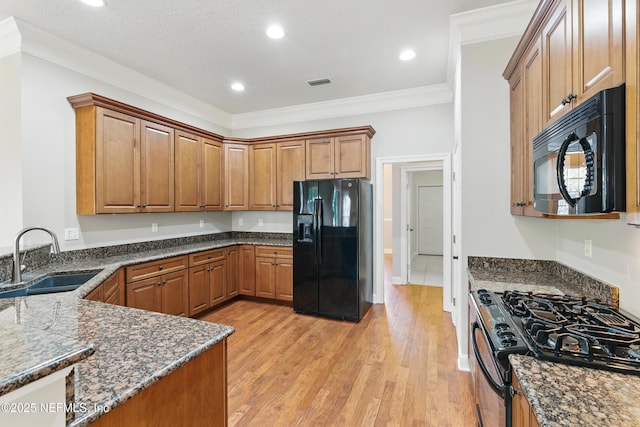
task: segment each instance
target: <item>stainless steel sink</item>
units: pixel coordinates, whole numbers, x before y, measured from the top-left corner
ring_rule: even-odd
[[[62,292],[65,292],[74,290],[95,276],[98,272],[88,272],[84,273],[68,273],[47,275],[27,286],[23,288],[0,292],[0,298],[10,298],[24,296]]]

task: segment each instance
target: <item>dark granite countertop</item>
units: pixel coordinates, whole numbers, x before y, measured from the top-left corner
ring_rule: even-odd
[[[16,307],[24,301],[14,300],[15,307],[13,313],[18,323],[0,321],[0,397],[23,386],[74,364],[88,357],[94,353],[94,346],[72,338],[54,336],[41,329],[50,327],[57,319],[48,317],[42,319],[42,328],[32,328],[19,324],[22,320],[21,315],[25,307]],[[54,303],[53,311],[54,315],[57,309]]]
[[[595,369],[573,366],[546,361],[527,356],[510,355],[509,360],[536,417],[541,427],[572,427],[576,426],[589,427],[640,427],[640,379],[636,376]]]
[[[509,360],[541,427],[571,427],[575,426],[594,427],[608,426],[613,427],[640,427],[640,382],[637,376],[541,360],[531,356],[510,355]],[[577,295],[599,299],[618,308],[619,295],[617,287],[583,274],[553,261],[469,257],[468,273],[471,289],[485,289],[497,292],[512,290]]]
[[[5,394],[56,370],[75,363],[75,400],[78,408],[91,408],[85,413],[76,413],[72,426],[86,426],[103,413],[92,409],[104,407],[112,408],[129,399],[155,382],[235,332],[234,327],[90,301],[82,299],[120,267],[160,259],[239,244],[291,246],[290,238],[244,235],[196,242],[186,240],[187,244],[156,244],[149,250],[120,247],[112,251],[108,248],[88,250],[92,256],[69,254],[54,262],[41,266],[25,275],[25,281],[32,281],[46,274],[58,272],[99,271],[97,275],[73,292],[33,296],[11,299],[0,299],[0,346],[10,353],[0,352],[0,395]],[[26,337],[24,351],[17,351],[21,337]],[[4,283],[2,290],[12,289],[17,286]]]

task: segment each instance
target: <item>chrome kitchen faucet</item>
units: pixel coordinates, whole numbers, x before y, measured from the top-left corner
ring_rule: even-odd
[[[29,227],[25,228],[17,233],[15,240],[14,252],[13,257],[13,268],[12,283],[20,283],[22,280],[22,269],[25,267],[20,263],[19,243],[22,236],[28,232],[34,230],[41,230],[47,232],[51,236],[52,242],[52,249],[54,254],[59,254],[60,250],[58,240],[56,234],[51,230],[47,228],[41,227]]]

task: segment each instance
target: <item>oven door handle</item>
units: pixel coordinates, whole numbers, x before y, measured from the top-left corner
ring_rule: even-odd
[[[503,383],[502,385],[497,383],[490,374],[481,356],[478,346],[476,336],[476,330],[481,328],[476,320],[472,326],[472,340],[473,350],[477,361],[485,377],[493,389],[504,399],[506,398],[506,387]]]

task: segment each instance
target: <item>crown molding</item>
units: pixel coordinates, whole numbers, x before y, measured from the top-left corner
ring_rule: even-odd
[[[538,6],[539,0],[517,0],[511,2],[451,15],[450,20],[449,55],[447,73],[447,83],[450,87],[454,87],[455,73],[459,63],[461,46],[466,45],[522,35]]]
[[[21,36],[17,26],[16,20],[11,16],[0,21],[0,42],[0,59],[1,59],[14,54],[20,52],[21,40]]]
[[[231,114],[223,110],[195,98],[98,54],[46,32],[14,17],[10,17],[0,22],[0,58],[8,55],[4,52],[23,52],[63,67],[88,76],[162,104],[170,106],[183,112],[227,129],[231,127]],[[5,49],[5,44],[9,45],[10,49]]]
[[[316,120],[413,108],[446,103],[451,103],[453,99],[453,93],[450,86],[443,84],[408,89],[327,101],[297,105],[293,106],[245,113],[234,114],[232,118],[232,129],[242,129]]]

